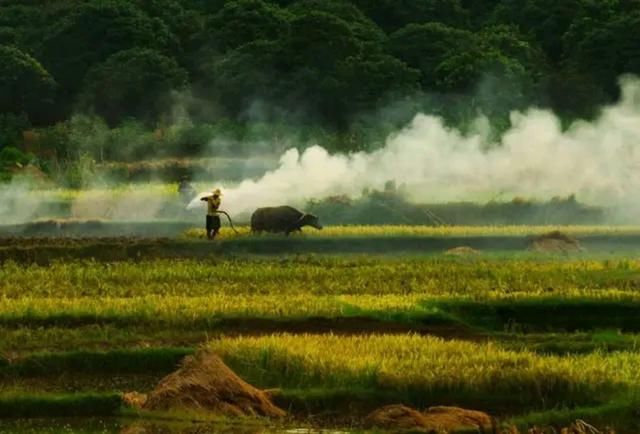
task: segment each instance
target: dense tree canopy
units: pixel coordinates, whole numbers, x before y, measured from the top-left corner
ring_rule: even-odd
[[[500,124],[508,121],[508,111],[532,105],[552,108],[566,119],[594,116],[599,106],[618,97],[617,78],[624,73],[640,73],[640,0],[132,0],[65,0],[53,1],[0,2],[0,114],[16,116],[34,125],[53,125],[79,113],[95,113],[112,126],[131,118],[149,125],[159,124],[174,107],[168,95],[177,91],[189,96],[187,109],[196,123],[224,119],[241,124],[259,111],[262,121],[281,117],[342,133],[387,107],[405,107],[408,116],[418,110],[440,114],[453,124],[481,111]]]
[[[288,21],[284,12],[277,7],[260,0],[238,0],[233,2],[227,2],[220,11],[213,15],[207,23],[207,29],[214,44],[222,51],[234,49],[255,41],[276,39],[288,32]]]
[[[150,17],[132,3],[123,1],[106,1],[102,2],[86,2],[77,7],[70,6],[68,11],[60,16],[59,20],[50,24],[44,33],[41,46],[36,54],[45,66],[62,86],[61,98],[64,105],[71,104],[76,97],[85,76],[91,68],[119,51],[139,47],[158,49],[168,54],[174,52],[177,48],[176,37],[169,30],[167,25],[160,19]]]
[[[36,121],[41,120],[45,112],[52,103],[56,84],[50,74],[34,58],[14,47],[0,45],[0,113],[26,114]]]
[[[128,117],[132,117],[147,121],[152,121],[162,115],[163,111],[170,103],[170,97],[171,91],[184,89],[187,84],[187,73],[172,59],[154,50],[133,48],[133,49],[121,51],[111,56],[105,61],[93,67],[86,76],[80,99],[84,109],[91,110],[102,117],[110,124],[115,125]]]

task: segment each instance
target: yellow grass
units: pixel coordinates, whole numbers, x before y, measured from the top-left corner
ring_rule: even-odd
[[[226,338],[210,342],[209,347],[250,370],[283,373],[282,381],[292,386],[319,385],[324,387],[372,383],[376,386],[400,389],[409,387],[423,390],[443,388],[454,390],[459,388],[493,390],[522,388],[523,393],[542,393],[564,384],[570,387],[586,386],[596,388],[620,384],[638,385],[640,380],[640,354],[628,353],[578,355],[574,356],[545,356],[523,351],[507,350],[494,343],[475,343],[460,341],[448,341],[433,337],[386,335],[352,336],[320,335],[297,335],[282,334],[270,336]]]

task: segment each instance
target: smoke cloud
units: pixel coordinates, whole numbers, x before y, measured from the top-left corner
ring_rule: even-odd
[[[38,200],[34,197],[30,196],[30,192],[32,187],[27,181],[20,179],[15,179],[6,185],[0,187],[0,220],[1,224],[14,224],[26,221],[34,214],[40,205]]]
[[[500,143],[491,143],[489,126],[485,119],[479,118],[473,132],[465,134],[446,126],[441,118],[418,114],[410,124],[387,139],[384,147],[375,151],[332,155],[320,146],[313,146],[301,152],[293,147],[282,154],[276,168],[261,176],[231,183],[222,179],[206,181],[210,188],[223,188],[223,208],[235,217],[250,214],[256,207],[288,204],[300,207],[309,199],[337,195],[359,196],[364,189],[381,189],[389,179],[404,185],[412,200],[419,202],[485,201],[500,195],[504,198],[521,197],[546,200],[554,196],[576,195],[581,202],[613,207],[626,217],[640,216],[640,205],[634,205],[640,186],[640,79],[626,76],[620,82],[622,92],[620,102],[603,109],[599,117],[591,122],[577,122],[563,130],[558,118],[552,112],[536,109],[512,114],[512,128],[503,135]],[[176,206],[178,216],[184,208],[159,185],[142,188],[133,186],[117,191],[105,186],[97,191],[83,192],[73,199],[70,209],[71,217],[148,221],[167,214],[166,209]],[[17,180],[0,187],[0,218],[4,224],[30,221],[50,198],[46,195],[34,195],[35,186]],[[193,200],[187,208],[195,210],[205,206],[199,199],[205,192]],[[198,211],[186,215],[199,217]]]
[[[487,143],[489,132],[482,118],[478,119],[476,131],[466,135],[445,126],[441,118],[420,114],[404,129],[389,137],[384,148],[373,152],[342,155],[331,155],[320,146],[314,146],[300,153],[295,149],[287,150],[280,159],[278,168],[255,180],[246,180],[234,186],[221,185],[224,195],[223,207],[234,214],[248,213],[257,207],[287,204],[299,206],[309,199],[342,194],[359,195],[364,188],[380,188],[389,180],[405,185],[413,199],[425,202],[445,202],[467,200],[486,200],[497,195],[547,199],[553,196],[577,195],[580,200],[588,203],[613,206],[632,201],[640,190],[640,79],[625,76],[620,81],[623,96],[617,104],[604,108],[598,118],[591,122],[576,122],[563,132],[559,119],[551,112],[537,109],[512,114],[512,127],[502,138],[501,143]],[[188,206],[193,208],[204,205],[196,198]]]

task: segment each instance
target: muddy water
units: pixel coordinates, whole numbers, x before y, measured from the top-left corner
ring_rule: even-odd
[[[119,420],[112,419],[39,419],[37,420],[0,420],[0,434],[96,434],[233,434],[356,434],[357,431],[333,430],[324,430],[305,428],[281,426],[268,426],[260,425],[258,421],[251,421],[235,423],[228,422],[210,423],[197,423]]]

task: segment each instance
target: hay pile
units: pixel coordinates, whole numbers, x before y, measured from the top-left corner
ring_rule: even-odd
[[[142,393],[137,392],[128,392],[123,394],[122,397],[123,402],[128,406],[138,409],[142,409],[147,400],[147,395]]]
[[[182,409],[203,410],[226,416],[249,416],[280,417],[285,416],[285,412],[273,404],[264,392],[255,388],[244,381],[225,365],[219,357],[209,351],[202,351],[193,356],[188,356],[183,360],[179,369],[161,380],[157,387],[148,395],[142,406],[143,409],[164,411]]]
[[[462,246],[458,247],[452,248],[445,252],[445,255],[450,256],[457,256],[461,257],[476,256],[480,254],[480,251],[479,251],[467,246]]]
[[[376,410],[367,416],[363,424],[370,428],[379,428],[396,431],[401,430],[415,432],[432,432],[437,433],[444,432],[449,434],[467,432],[489,433],[495,431],[495,421],[487,414],[482,412],[453,407],[438,406],[429,408],[423,412],[401,405],[389,405]]]
[[[530,238],[528,250],[539,252],[560,252],[564,253],[584,251],[584,250],[576,239],[559,231],[555,231]]]

